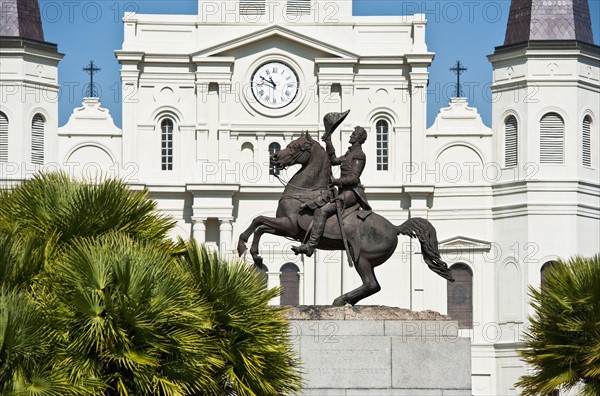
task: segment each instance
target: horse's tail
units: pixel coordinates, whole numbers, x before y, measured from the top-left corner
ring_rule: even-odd
[[[400,225],[395,227],[398,234],[406,235],[412,238],[418,238],[421,244],[423,259],[431,270],[442,277],[452,282],[454,281],[451,272],[448,268],[447,264],[441,259],[438,248],[438,242],[435,229],[427,219],[416,217],[408,220]]]

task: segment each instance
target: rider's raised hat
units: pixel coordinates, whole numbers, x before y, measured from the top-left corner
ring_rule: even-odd
[[[330,136],[335,130],[343,121],[351,110],[346,111],[342,113],[331,112],[327,113],[324,117],[323,121],[325,128],[325,132],[322,138],[324,140]]]

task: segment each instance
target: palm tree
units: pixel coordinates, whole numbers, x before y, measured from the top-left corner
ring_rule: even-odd
[[[0,268],[0,274],[13,273],[11,282],[29,280],[44,267],[44,262],[57,250],[75,238],[96,236],[115,231],[122,232],[137,240],[151,240],[163,245],[165,249],[175,249],[172,243],[166,236],[175,223],[172,219],[157,212],[155,202],[147,198],[147,191],[133,191],[123,182],[111,179],[93,184],[72,180],[64,173],[51,173],[47,174],[37,174],[31,179],[11,190],[0,190],[0,243],[8,238],[11,245],[18,244],[30,250],[26,268],[14,269]],[[15,276],[15,272],[27,275]],[[0,265],[5,265],[1,260]]]
[[[280,288],[266,289],[262,274],[251,265],[241,262],[229,263],[218,257],[216,253],[210,254],[206,249],[190,242],[182,260],[193,277],[199,296],[210,304],[214,323],[209,333],[211,338],[217,340],[224,362],[217,375],[221,380],[222,394],[244,396],[272,396],[295,393],[299,390],[301,382],[298,360],[291,346],[288,323],[283,316],[284,308],[269,305],[269,301],[280,294]]]
[[[1,287],[0,292],[0,394],[57,395],[55,396],[74,394],[76,388],[69,383],[67,376],[52,370],[46,359],[50,356],[50,349],[51,345],[46,336],[48,329],[47,324],[40,309],[24,292]]]
[[[530,293],[535,314],[530,319],[530,326],[525,334],[525,349],[520,352],[524,360],[532,366],[534,373],[521,377],[517,385],[523,388],[523,395],[547,395],[560,388],[567,390],[574,387],[581,386],[581,395],[600,396],[600,254],[591,258],[575,257],[567,261],[560,261],[550,269],[545,282],[540,291],[530,286]]]
[[[72,246],[56,257],[39,281],[39,295],[35,296],[52,327],[47,335],[54,340],[53,361],[58,372],[66,372],[75,385],[87,389],[90,393],[146,395],[212,394],[219,388],[213,374],[223,365],[216,343],[208,334],[213,325],[211,307],[206,301],[198,299],[191,277],[183,266],[159,245],[151,242],[140,242],[120,233],[111,233],[95,238],[80,238],[72,241]]]
[[[289,343],[287,323],[278,308],[268,306],[268,302],[279,293],[278,289],[266,290],[259,274],[245,263],[228,264],[192,243],[173,242],[166,237],[174,222],[156,211],[156,203],[147,199],[147,192],[132,191],[123,183],[111,180],[90,184],[71,180],[63,174],[39,175],[10,191],[0,191],[0,393],[12,395],[222,395],[229,394],[262,396],[288,394],[299,389],[298,365]]]

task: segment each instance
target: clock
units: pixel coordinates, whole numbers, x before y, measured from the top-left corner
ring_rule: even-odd
[[[297,74],[291,67],[284,63],[279,61],[269,61],[259,66],[252,75],[251,82],[253,95],[257,102],[263,106],[272,109],[280,109],[292,103],[298,93],[299,87],[299,83]]]

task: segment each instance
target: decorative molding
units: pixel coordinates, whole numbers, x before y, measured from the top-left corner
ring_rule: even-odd
[[[479,251],[483,251],[488,252],[491,248],[491,242],[463,236],[456,236],[440,241],[439,244],[439,250],[445,252],[450,252]]]
[[[273,25],[257,31],[241,36],[229,41],[201,50],[193,54],[194,57],[199,56],[203,56],[208,57],[212,56],[241,47],[247,46],[253,43],[266,39],[274,37],[280,37],[296,43],[303,46],[307,46],[322,52],[327,52],[331,57],[336,57],[356,60],[358,56],[349,51],[342,49],[335,45],[331,45],[327,43],[305,35],[301,34],[282,26]]]

